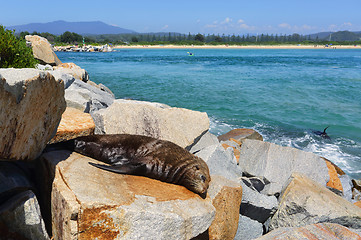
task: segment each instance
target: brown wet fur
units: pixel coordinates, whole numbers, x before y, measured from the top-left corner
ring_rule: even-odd
[[[170,183],[181,185],[205,198],[208,187],[211,180],[207,164],[200,158],[190,153],[181,147],[171,142],[150,137],[138,135],[120,134],[114,134],[112,135],[93,135],[81,137],[65,142],[65,145],[70,149],[92,158],[96,159],[105,163],[110,164],[110,166],[100,165],[95,166],[111,171],[120,173],[144,176]]]

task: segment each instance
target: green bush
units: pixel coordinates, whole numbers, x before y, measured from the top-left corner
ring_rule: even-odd
[[[34,68],[38,61],[33,57],[32,49],[26,46],[26,41],[23,39],[19,39],[14,35],[14,31],[7,30],[0,24],[0,68]]]

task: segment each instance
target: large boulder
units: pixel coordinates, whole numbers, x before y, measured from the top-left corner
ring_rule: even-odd
[[[56,66],[52,69],[57,70],[58,70],[64,73],[68,74],[72,76],[76,79],[82,80],[82,81],[86,82],[89,80],[89,76],[86,70],[73,63],[63,63]]]
[[[173,142],[182,147],[190,147],[209,129],[209,119],[206,113],[189,110],[187,109],[171,107],[164,104],[140,101],[118,99],[109,107],[96,112],[93,115],[96,126],[95,134],[132,134],[149,136]]]
[[[88,162],[96,163],[96,160],[78,154],[63,150],[47,151],[42,155],[40,161],[48,165],[47,167],[49,175],[46,179],[50,181],[52,200],[52,228],[54,239],[191,239],[206,231],[212,223],[215,214],[215,210],[209,197],[204,199],[182,186],[167,183],[144,177],[113,173],[93,167]]]
[[[216,208],[216,214],[214,220],[208,230],[210,240],[228,240],[226,239],[233,240],[237,232],[239,217],[239,210],[242,198],[242,188],[240,184],[236,182],[231,181],[221,176],[211,175],[212,180],[210,184],[208,192],[210,197],[211,197],[213,206]]]
[[[321,222],[330,222],[357,229],[361,227],[361,209],[339,196],[302,174],[295,173],[290,177],[290,182],[281,197],[280,201],[279,208],[271,220],[270,225],[270,229],[275,229],[281,227],[298,227]]]
[[[41,153],[50,139],[54,136],[62,114],[66,107],[64,96],[64,86],[62,81],[56,81],[54,77],[49,73],[34,69],[0,69],[0,107],[1,111],[0,118],[0,130],[1,134],[0,143],[0,159],[17,160],[32,160],[38,157]]]
[[[51,139],[49,143],[54,143],[69,140],[81,136],[85,136],[90,135],[94,133],[95,125],[93,120],[90,114],[81,111],[77,109],[68,107],[63,114],[55,136]]]
[[[304,174],[322,185],[326,186],[329,179],[328,169],[324,160],[320,157],[312,153],[306,152],[290,147],[283,147],[272,143],[255,140],[246,139],[243,143],[241,149],[239,164],[246,175],[262,177],[270,183],[269,188],[265,188],[263,192],[269,195],[273,195],[280,192],[293,172],[299,172]]]
[[[238,180],[242,175],[242,171],[237,164],[236,159],[231,148],[224,149],[221,144],[215,144],[217,145],[212,145],[202,149],[202,150],[198,151],[195,155],[203,159],[207,163],[211,175],[219,175],[233,181],[238,182]]]
[[[56,55],[47,39],[36,35],[28,35],[26,36],[25,37],[26,41],[30,42],[32,47],[34,57],[39,60],[42,64],[48,64],[53,66],[58,65],[62,63]]]
[[[361,236],[355,232],[343,226],[333,223],[328,223],[326,222],[324,223],[313,224],[301,227],[284,227],[276,229],[261,237],[257,238],[257,240],[269,240],[290,239],[314,240],[316,239],[339,240],[360,240]]]
[[[32,191],[28,190],[27,191],[21,192],[13,196],[0,206],[0,239],[27,239],[31,240],[35,239],[40,240],[46,240],[50,239],[45,228],[45,225],[41,215],[40,208],[36,197]]]
[[[107,92],[103,91],[98,88],[88,84],[76,78],[70,85],[70,86],[65,89],[65,97],[68,108],[69,107],[75,108],[87,113],[92,113],[101,109],[109,107],[114,102],[114,96],[113,96]]]

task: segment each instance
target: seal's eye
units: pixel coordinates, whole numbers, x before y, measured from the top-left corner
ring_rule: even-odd
[[[195,168],[196,170],[200,170],[199,166],[196,165]]]
[[[206,177],[203,175],[200,176],[203,182],[207,181],[206,180]]]

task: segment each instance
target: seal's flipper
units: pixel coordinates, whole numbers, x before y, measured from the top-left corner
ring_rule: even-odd
[[[323,134],[326,134],[327,127],[328,128],[330,127],[328,126],[324,129]]]
[[[91,165],[99,168],[105,170],[117,173],[126,174],[136,174],[146,166],[143,164],[137,163],[139,164],[121,164],[108,165],[96,164],[91,162],[87,162]]]

